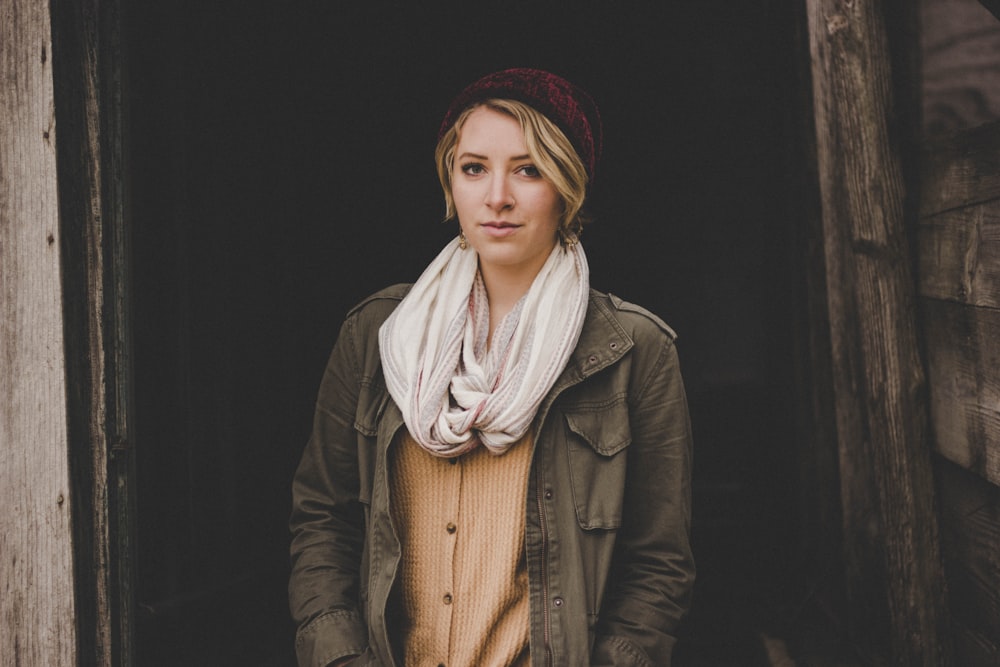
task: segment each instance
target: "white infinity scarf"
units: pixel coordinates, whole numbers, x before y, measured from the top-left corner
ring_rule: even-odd
[[[435,258],[380,329],[379,342],[384,375],[390,394],[399,407],[412,438],[432,454],[444,457],[457,457],[482,443],[494,454],[501,454],[526,434],[541,402],[565,366],[580,337],[589,298],[589,268],[580,243],[565,247],[557,244],[528,291],[495,329],[489,351],[486,346],[489,324],[489,305],[478,267],[478,254],[470,248],[462,251],[456,238]]]

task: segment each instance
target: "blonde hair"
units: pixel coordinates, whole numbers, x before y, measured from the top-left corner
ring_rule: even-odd
[[[435,150],[435,158],[438,175],[444,193],[446,205],[446,221],[456,217],[451,178],[456,150],[460,137],[461,129],[471,113],[479,107],[485,107],[509,115],[518,121],[523,132],[528,153],[541,175],[553,185],[563,201],[563,210],[559,226],[560,239],[564,242],[581,232],[583,224],[587,221],[583,209],[588,181],[587,172],[583,162],[567,137],[553,122],[533,108],[521,102],[508,99],[489,99],[465,109],[440,139]]]

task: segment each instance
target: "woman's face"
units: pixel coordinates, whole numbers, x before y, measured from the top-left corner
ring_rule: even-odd
[[[452,192],[460,225],[469,243],[479,254],[480,267],[487,279],[489,274],[532,280],[545,262],[557,241],[557,231],[563,202],[552,184],[542,177],[528,154],[523,133],[517,119],[486,107],[480,107],[469,115],[461,130],[452,170]]]

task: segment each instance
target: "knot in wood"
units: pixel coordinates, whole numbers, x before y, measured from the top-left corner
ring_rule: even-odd
[[[842,14],[835,14],[831,16],[828,16],[826,21],[828,34],[832,36],[842,31],[848,27],[848,19],[846,15]]]

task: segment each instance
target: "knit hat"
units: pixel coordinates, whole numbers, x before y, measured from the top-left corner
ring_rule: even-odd
[[[438,134],[438,140],[448,131],[463,111],[476,103],[492,98],[511,99],[527,104],[544,115],[563,131],[574,147],[586,168],[589,178],[593,180],[596,166],[602,150],[602,127],[599,112],[593,100],[585,91],[563,78],[546,71],[528,68],[515,68],[489,74],[466,87],[452,102],[444,118]]]

